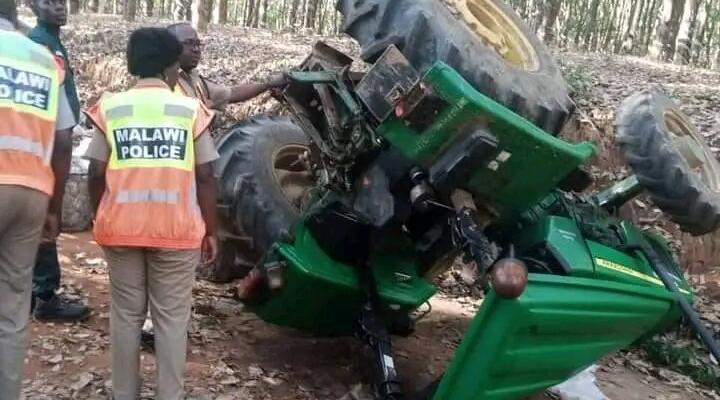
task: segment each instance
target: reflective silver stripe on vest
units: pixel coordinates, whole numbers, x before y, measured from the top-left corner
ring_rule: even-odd
[[[32,154],[47,161],[48,158],[42,143],[36,142],[26,138],[8,135],[0,135],[0,150],[13,150]]]
[[[179,201],[179,191],[151,190],[128,190],[126,191],[121,191],[117,194],[116,203],[122,204],[123,203],[140,203],[144,202],[177,204]]]
[[[33,50],[29,50],[29,60],[34,63],[39,64],[45,68],[53,70],[57,67],[49,56],[38,51]]]
[[[166,116],[186,118],[190,119],[194,117],[195,111],[191,108],[182,105],[170,104],[166,104],[165,107],[164,112]]]
[[[110,119],[132,117],[134,113],[134,105],[121,105],[108,109],[105,113],[105,118],[109,120]]]
[[[197,196],[197,189],[195,180],[193,179],[191,183],[188,195],[189,195],[188,202],[188,210],[191,214],[195,213],[199,213],[201,212],[198,201]]]

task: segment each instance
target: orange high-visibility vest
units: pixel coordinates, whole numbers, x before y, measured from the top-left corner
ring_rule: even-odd
[[[0,31],[0,185],[18,185],[41,191],[49,195],[53,195],[54,183],[54,175],[50,165],[52,157],[55,136],[60,84],[64,76],[51,54],[43,47],[17,32],[9,31]]]
[[[196,99],[173,93],[166,87],[144,87],[136,88],[101,99],[100,103],[89,112],[90,117],[100,129],[104,131],[111,150],[106,171],[106,189],[97,212],[93,235],[98,244],[105,246],[149,247],[175,249],[199,249],[205,233],[205,226],[197,200],[195,174],[194,139],[203,131],[195,132],[195,125],[201,107]]]

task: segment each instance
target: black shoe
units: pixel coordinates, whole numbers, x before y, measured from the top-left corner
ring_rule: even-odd
[[[35,299],[34,316],[36,320],[43,321],[74,322],[78,322],[86,320],[90,315],[90,309],[86,306],[70,302],[54,294],[48,301],[38,297]]]
[[[140,341],[141,345],[141,349],[142,349],[148,352],[153,353],[154,351],[154,333],[150,331],[142,330],[141,333],[141,339]]]

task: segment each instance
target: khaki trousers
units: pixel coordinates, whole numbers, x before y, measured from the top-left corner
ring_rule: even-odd
[[[25,340],[27,324],[29,319],[33,268],[47,212],[49,196],[41,192],[20,186],[0,185],[0,400],[17,400],[20,396],[22,376],[25,354]]]
[[[192,289],[195,277],[195,270],[200,261],[200,250],[173,250],[141,248],[103,247],[110,272],[111,300],[110,320],[112,364],[112,386],[114,400],[135,400],[139,398],[141,385],[140,372],[140,340],[141,330],[149,304],[155,331],[156,383],[156,400],[178,400],[184,398],[184,378],[187,344],[187,329],[190,318],[192,298]]]

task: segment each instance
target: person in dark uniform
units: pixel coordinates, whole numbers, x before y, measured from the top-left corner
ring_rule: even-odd
[[[38,320],[71,322],[84,320],[90,316],[90,309],[86,306],[70,302],[55,293],[60,286],[61,270],[58,257],[56,240],[42,242],[39,248],[33,273],[33,296],[32,300],[34,317]],[[37,18],[37,26],[31,30],[28,36],[31,40],[48,48],[55,57],[63,60],[65,72],[65,78],[63,84],[65,93],[76,125],[79,119],[80,104],[73,74],[66,49],[59,38],[60,27],[66,24],[67,18],[67,6],[65,0],[33,0],[33,10]]]

